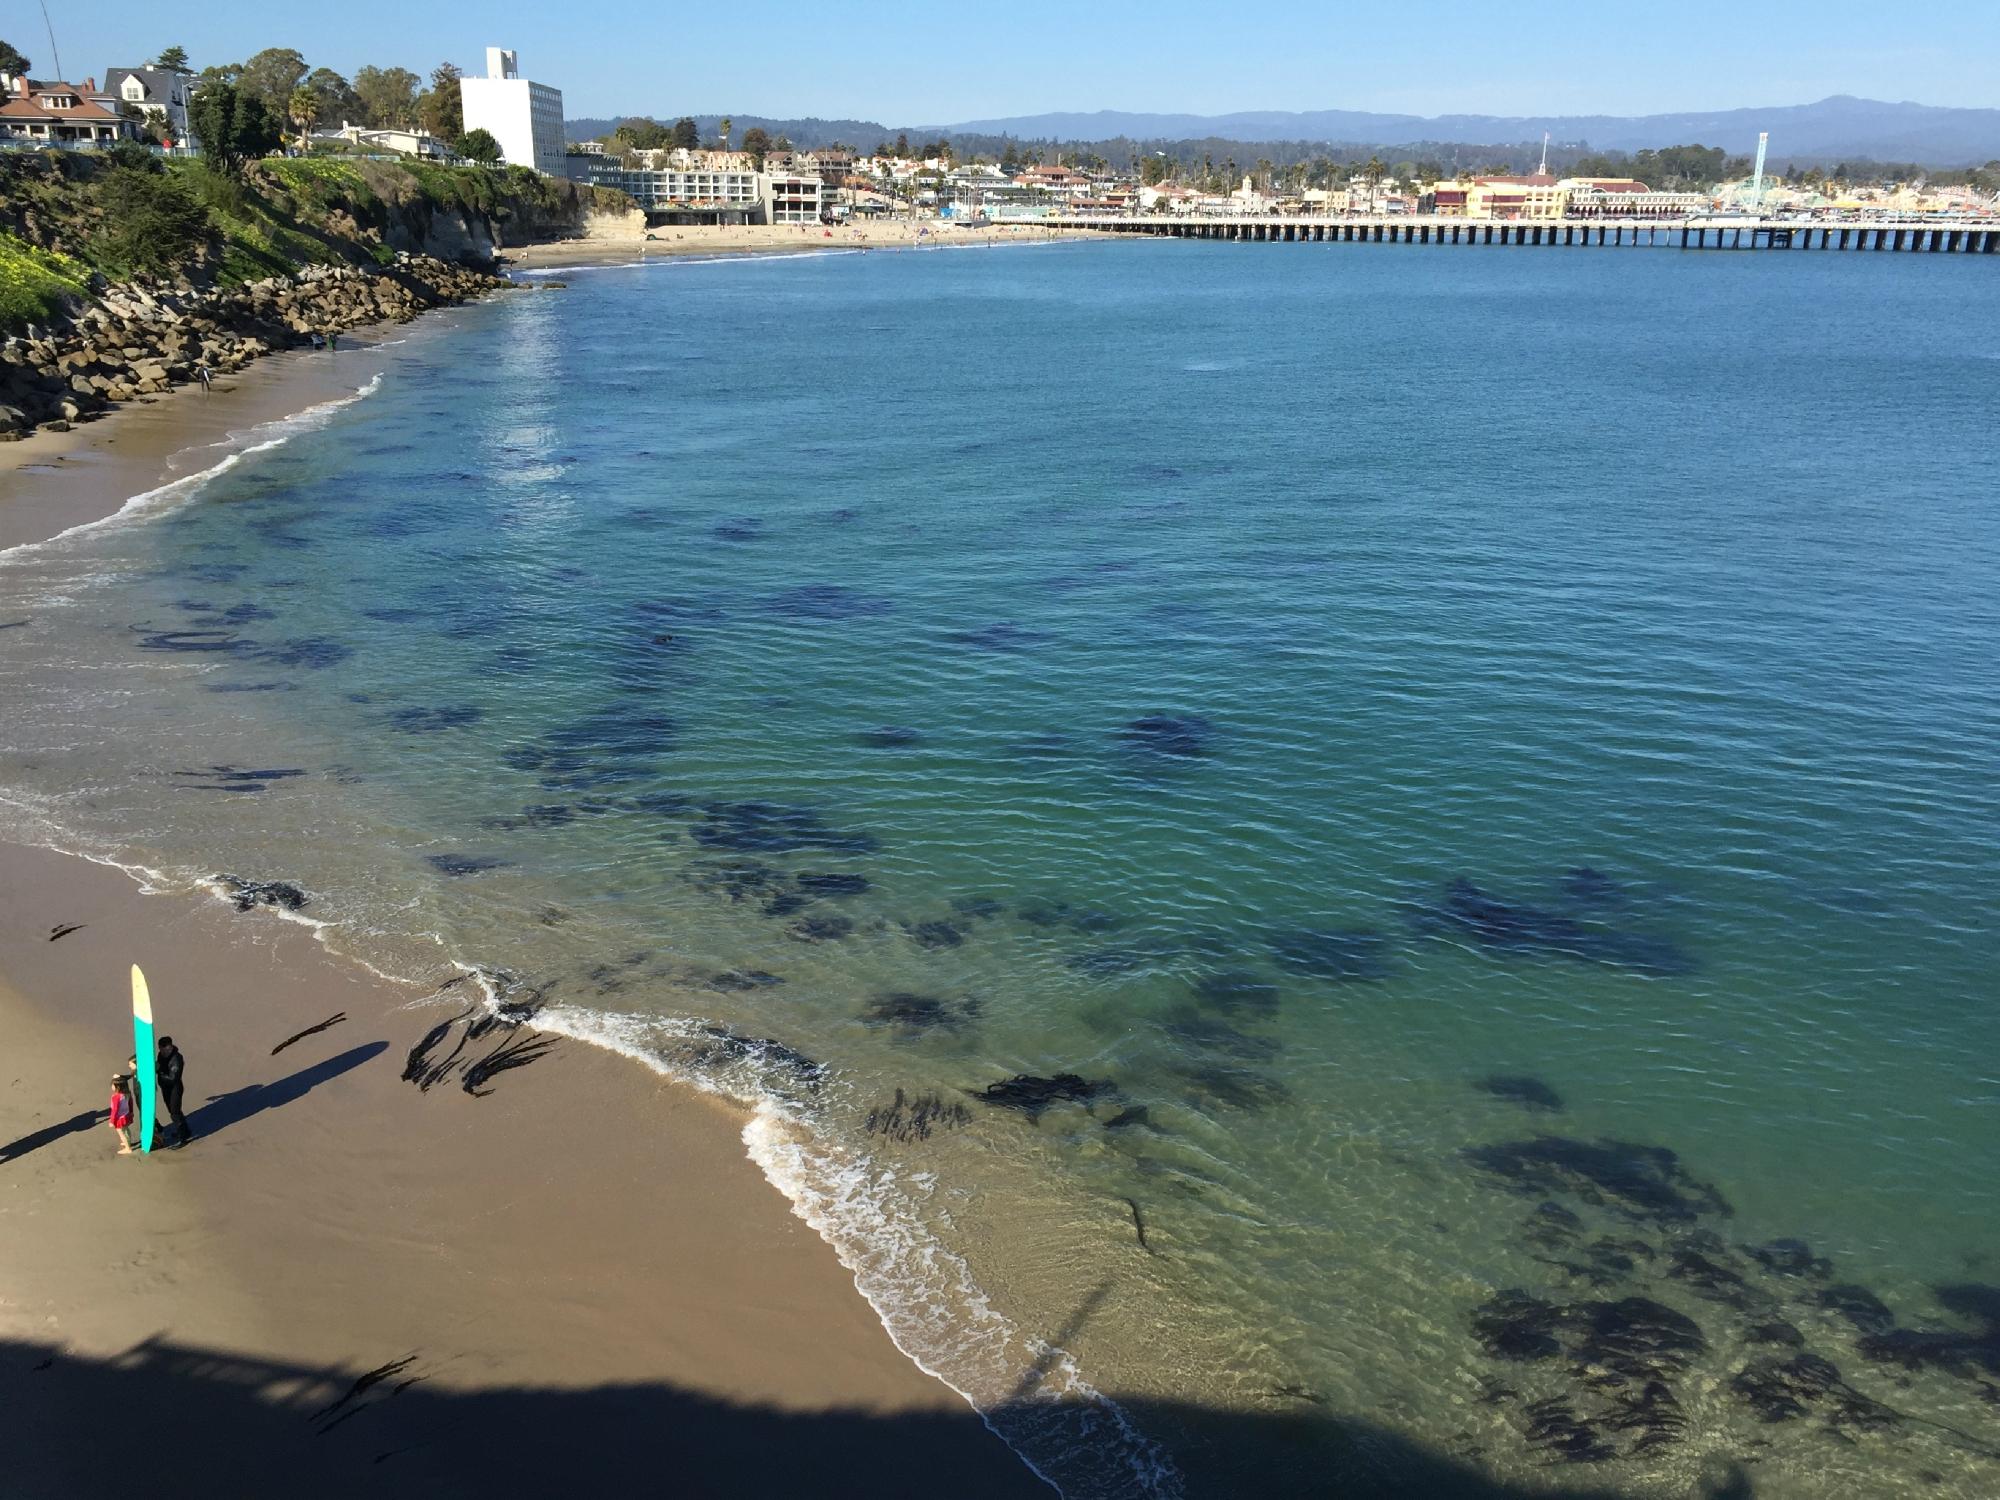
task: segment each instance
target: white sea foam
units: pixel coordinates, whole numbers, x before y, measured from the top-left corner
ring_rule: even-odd
[[[1176,1500],[1183,1492],[1182,1478],[1164,1451],[1139,1431],[1120,1407],[1089,1384],[1068,1352],[1026,1336],[991,1304],[965,1262],[932,1234],[919,1211],[935,1187],[928,1174],[909,1174],[867,1153],[830,1140],[813,1122],[811,1109],[781,1086],[771,1087],[769,1065],[752,1050],[738,1067],[678,1066],[673,1054],[690,1043],[704,1048],[716,1035],[708,1022],[558,1007],[537,1014],[534,1027],[614,1051],[679,1082],[744,1103],[753,1113],[742,1134],[747,1155],[837,1255],[903,1355],[959,1394],[1030,1469],[1062,1494]],[[487,975],[475,968],[491,1004],[501,998]]]
[[[214,480],[239,465],[245,458],[279,447],[301,433],[318,429],[340,410],[377,392],[383,376],[379,371],[350,395],[335,398],[229,435],[208,447],[229,449],[219,461],[199,471],[179,477],[129,497],[114,513],[75,525],[40,541],[24,544],[0,554],[0,560],[17,559],[73,537],[171,512],[200,494]]]

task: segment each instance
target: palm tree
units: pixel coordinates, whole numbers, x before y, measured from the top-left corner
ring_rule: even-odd
[[[301,151],[305,149],[312,128],[320,116],[322,108],[320,97],[310,88],[301,86],[294,89],[287,102],[286,113],[290,121],[298,127],[296,140]]]
[[[733,122],[730,117],[722,117],[719,122],[719,135],[722,150],[726,152],[729,148],[729,140],[732,129]]]

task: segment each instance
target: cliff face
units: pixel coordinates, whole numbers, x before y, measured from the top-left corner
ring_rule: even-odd
[[[382,267],[403,253],[485,268],[497,249],[542,238],[586,233],[598,221],[623,219],[635,212],[625,196],[528,172],[335,158],[272,159],[250,164],[239,178],[197,161],[160,162],[111,152],[0,153],[0,335],[68,322],[104,287],[146,276],[201,290],[221,290],[318,265]]]
[[[45,426],[88,420],[120,401],[149,397],[206,372],[223,373],[323,332],[396,319],[511,285],[487,273],[496,249],[546,236],[585,233],[600,216],[623,217],[632,207],[623,196],[525,172],[314,158],[252,163],[240,178],[196,162],[161,163],[138,153],[0,153],[0,441]]]

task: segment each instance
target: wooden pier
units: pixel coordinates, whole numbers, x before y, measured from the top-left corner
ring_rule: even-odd
[[[1435,245],[1583,246],[1758,250],[1836,250],[1992,254],[2000,251],[2000,220],[1940,222],[1899,219],[1824,221],[1707,217],[1659,219],[1483,220],[1439,216],[1335,217],[1301,215],[1224,218],[1173,218],[1133,216],[1059,219],[1062,228],[1186,238],[1268,242],[1361,242]]]

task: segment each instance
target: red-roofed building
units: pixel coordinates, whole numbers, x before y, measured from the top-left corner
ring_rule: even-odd
[[[61,81],[36,81],[20,75],[0,75],[0,139],[13,143],[41,145],[106,145],[138,134],[134,125],[97,101],[94,79],[86,79],[82,87]]]

